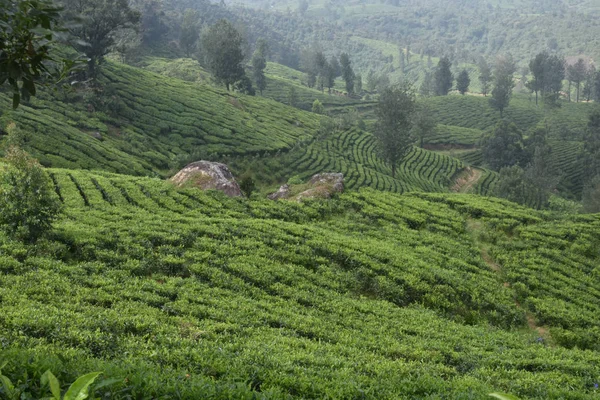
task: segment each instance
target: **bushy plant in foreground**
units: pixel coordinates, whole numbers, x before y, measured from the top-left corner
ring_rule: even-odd
[[[61,210],[61,204],[59,199],[52,187],[52,182],[40,164],[26,152],[17,146],[13,145],[8,150],[6,156],[6,164],[1,167],[0,172],[0,223],[9,235],[24,241],[34,242],[51,229],[53,223],[57,218]],[[12,126],[11,130],[17,129]]]

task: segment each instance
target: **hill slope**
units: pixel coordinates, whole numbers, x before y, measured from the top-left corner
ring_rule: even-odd
[[[320,128],[323,117],[262,98],[229,93],[202,83],[186,82],[176,78],[163,76],[137,68],[109,63],[103,70],[101,91],[84,90],[57,94],[45,93],[17,111],[4,111],[0,118],[1,125],[14,120],[21,129],[29,133],[27,147],[45,166],[76,169],[96,169],[134,175],[167,176],[188,162],[202,159],[231,162],[237,175],[248,172],[259,178],[261,185],[277,185],[296,175],[306,177],[318,172],[339,171],[349,176],[348,182],[350,189],[365,186],[391,191],[447,191],[453,177],[463,166],[459,160],[416,149],[401,168],[402,172],[396,179],[392,178],[390,168],[375,155],[373,136],[353,128],[324,132]],[[0,105],[7,110],[10,104],[8,96],[0,94]],[[330,104],[346,107],[348,102],[341,97]],[[337,98],[306,89],[324,97]]]
[[[117,382],[102,390],[114,398],[153,397],[176,393],[188,398],[353,398],[480,398],[497,389],[529,398],[594,399],[600,361],[598,313],[600,309],[599,262],[600,220],[596,217],[559,219],[502,201],[469,196],[429,194],[397,195],[368,190],[347,194],[328,202],[295,203],[239,200],[189,189],[178,191],[160,180],[64,170],[50,170],[57,189],[68,211],[50,239],[28,248],[0,234],[0,333],[2,358],[9,363],[1,371],[15,381],[27,375],[25,385],[35,392],[37,379],[50,365],[64,383],[85,372],[98,369]]]

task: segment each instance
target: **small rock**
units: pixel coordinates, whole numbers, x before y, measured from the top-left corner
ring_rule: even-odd
[[[96,139],[101,141],[103,140],[103,136],[102,135],[99,131],[96,131],[92,133],[91,136]]]
[[[278,191],[269,195],[268,194],[268,199],[273,200],[286,199],[290,197],[290,186],[286,184],[280,187]]]
[[[243,194],[238,184],[235,180],[228,167],[224,164],[206,161],[199,161],[190,164],[183,169],[170,179],[172,182],[179,186],[187,184],[206,190],[217,190],[221,191],[230,197],[242,197]]]
[[[332,193],[343,193],[344,189],[344,178],[343,174],[339,173],[321,173],[313,176],[309,183],[313,186],[325,186],[331,188]]]

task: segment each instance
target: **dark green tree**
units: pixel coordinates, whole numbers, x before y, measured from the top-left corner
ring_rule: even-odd
[[[452,64],[448,57],[442,57],[439,62],[434,74],[435,96],[444,96],[448,94],[451,89],[453,85],[454,78],[451,69]]]
[[[340,64],[340,62],[337,57],[333,56],[332,56],[329,61],[329,66],[331,67],[334,74],[334,78],[337,78],[342,76],[342,68]]]
[[[258,48],[253,55],[251,62],[252,64],[252,71],[254,79],[256,86],[262,96],[265,87],[266,89],[267,83],[265,73],[266,65],[267,67],[266,59],[263,53],[260,48]]]
[[[503,120],[501,120],[490,133],[483,138],[482,147],[483,158],[489,167],[495,170],[515,165],[522,163],[525,155],[524,150],[522,133],[514,123]]]
[[[81,22],[70,31],[79,41],[75,43],[75,48],[88,57],[88,77],[95,77],[97,72],[97,66],[102,62],[104,57],[111,49],[115,42],[115,32],[121,29],[138,26],[140,14],[131,8],[127,0],[62,0],[65,10],[67,19],[75,19],[81,16]]]
[[[597,71],[593,79],[592,99],[597,102],[600,102],[600,71]]]
[[[546,51],[541,53],[537,54],[535,58],[531,60],[529,64],[529,68],[534,78],[529,82],[528,86],[531,91],[535,93],[536,105],[538,104],[539,91],[542,91],[545,86],[545,73],[547,66],[549,55]]]
[[[425,75],[422,83],[419,89],[419,94],[424,97],[428,97],[434,94],[434,83],[432,74],[429,72],[425,72]]]
[[[199,30],[199,20],[198,13],[194,10],[189,9],[184,12],[183,21],[181,27],[180,37],[179,42],[181,47],[185,52],[186,56],[189,57],[195,48],[200,35]]]
[[[353,70],[351,65],[351,61],[347,53],[342,53],[340,57],[340,61],[342,77],[345,82],[346,86],[346,90],[349,95],[354,94],[354,89],[356,76]]]
[[[485,59],[481,57],[478,64],[479,74],[479,79],[481,86],[481,93],[486,97],[489,92],[490,86],[493,78],[491,69],[489,65]]]
[[[355,92],[359,94],[362,93],[363,89],[363,82],[362,75],[360,74],[356,74],[355,79],[355,83],[354,88]]]
[[[494,77],[494,88],[492,91],[492,96],[489,100],[491,106],[499,111],[502,119],[505,108],[509,105],[512,96],[512,92],[514,85],[514,74],[516,70],[516,66],[511,56],[504,56],[497,59]]]
[[[324,107],[322,103],[317,99],[316,98],[312,105],[312,112],[316,114],[324,114]]]
[[[374,134],[377,140],[377,144],[379,152],[384,160],[391,166],[392,176],[395,177],[397,167],[402,160],[411,149],[414,141],[411,135],[411,131],[413,123],[413,115],[416,105],[414,92],[412,88],[408,83],[387,87],[380,95],[378,105],[375,112],[377,120]]]
[[[437,125],[434,115],[435,115],[430,106],[425,102],[418,103],[413,116],[412,133],[413,138],[419,141],[419,145],[422,149],[424,146],[425,139],[433,134]]]
[[[225,85],[226,89],[229,91],[234,84],[245,76],[245,72],[242,64],[244,59],[244,55],[242,49],[243,43],[243,39],[240,33],[234,28],[232,24],[225,20],[221,20],[209,28],[202,36],[202,44],[205,66],[212,74],[218,83]]]
[[[589,181],[584,187],[582,199],[583,211],[587,213],[600,213],[600,174]]]
[[[589,66],[586,76],[585,83],[582,92],[583,97],[585,98],[587,102],[591,101],[594,95],[594,80],[597,73],[596,69],[593,64]]]
[[[581,83],[585,80],[587,73],[587,67],[583,59],[580,58],[569,70],[570,74],[569,80],[575,84],[576,88],[576,102],[579,102],[580,97],[580,93]]]
[[[581,168],[582,169],[584,182],[588,182],[595,177],[600,175],[600,108],[596,108],[589,116],[587,127],[584,139],[584,147],[581,159],[582,163]]]
[[[56,46],[57,35],[63,30],[60,26],[60,9],[54,6],[50,0],[0,0],[0,88],[6,83],[10,86],[13,98],[13,107],[17,108],[22,99],[28,100],[30,96],[36,96],[37,86],[49,80],[58,81],[65,77],[70,69],[75,65],[75,60],[62,59],[56,56],[53,50]]]
[[[463,95],[467,92],[468,92],[470,84],[470,79],[468,71],[464,68],[459,75],[458,75],[456,84],[457,88],[461,95]]]

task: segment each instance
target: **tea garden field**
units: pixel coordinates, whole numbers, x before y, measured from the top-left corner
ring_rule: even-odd
[[[458,399],[485,398],[489,392],[504,391],[526,398],[596,399],[600,376],[599,315],[600,309],[600,220],[597,216],[567,217],[529,210],[501,200],[465,195],[416,193],[400,195],[366,189],[346,193],[332,200],[299,203],[227,198],[219,193],[176,188],[160,180],[78,170],[50,169],[50,175],[66,211],[52,235],[35,245],[24,245],[0,235],[0,358],[6,363],[1,372],[35,398],[45,396],[38,379],[49,368],[66,384],[85,372],[103,371],[93,395],[102,398],[405,398]]]

